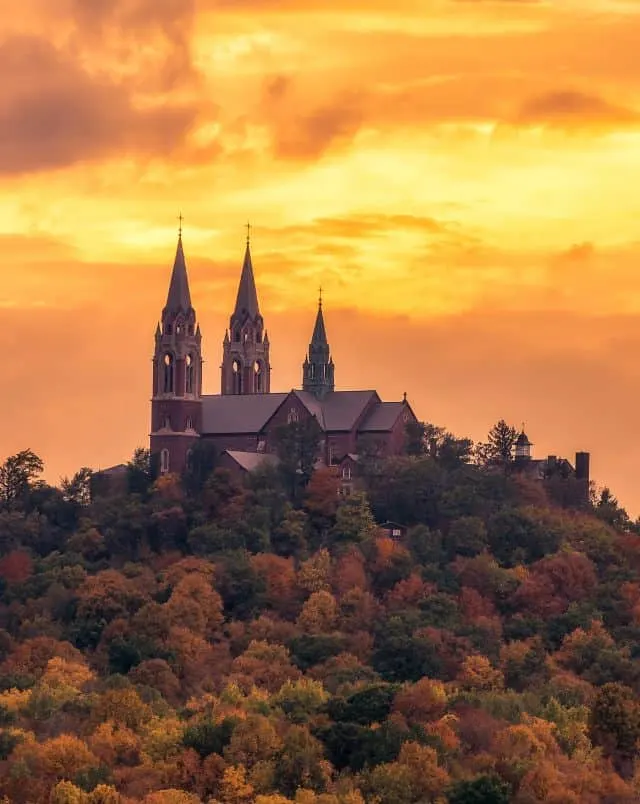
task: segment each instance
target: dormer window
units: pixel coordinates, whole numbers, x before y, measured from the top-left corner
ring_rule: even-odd
[[[342,479],[345,480],[350,480],[352,479],[352,475],[351,468],[350,466],[345,466],[342,470]]]

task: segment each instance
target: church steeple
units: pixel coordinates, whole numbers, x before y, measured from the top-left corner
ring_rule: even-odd
[[[330,348],[327,338],[322,305],[322,292],[320,288],[317,314],[309,350],[303,365],[303,390],[311,392],[318,398],[323,398],[334,389],[334,364],[330,354]]]
[[[181,311],[186,314],[191,308],[191,301],[187,271],[182,242],[182,235],[180,230],[174,263],[166,303],[163,314],[174,313]]]
[[[234,310],[230,318],[229,330],[225,334],[223,345],[223,361],[221,367],[221,394],[241,394],[270,393],[269,341],[264,326],[264,322],[260,313],[250,247],[250,227],[247,223],[247,234],[246,247]]]
[[[180,225],[177,247],[165,306],[155,334],[155,348],[153,360],[152,418],[151,425],[151,453],[158,457],[161,472],[182,472],[188,462],[190,449],[198,438],[202,422],[202,362],[201,346],[202,338],[191,299]]]

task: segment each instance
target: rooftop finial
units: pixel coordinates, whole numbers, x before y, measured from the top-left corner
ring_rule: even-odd
[[[184,219],[182,213],[180,213],[178,217],[179,223],[179,238],[181,238],[182,234],[182,224]]]
[[[247,231],[247,245],[251,244],[250,243],[250,239],[251,225],[248,221],[246,225]]]
[[[320,310],[322,307],[322,286],[319,286],[319,298],[318,302]]]

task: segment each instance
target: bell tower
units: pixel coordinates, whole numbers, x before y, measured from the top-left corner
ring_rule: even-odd
[[[245,253],[235,307],[230,319],[229,329],[225,333],[223,344],[223,359],[221,367],[221,395],[241,395],[270,393],[270,379],[269,342],[263,319],[260,313],[250,250],[250,226],[247,224],[247,237]]]
[[[334,391],[334,364],[330,354],[330,349],[327,338],[322,306],[322,290],[320,290],[317,315],[308,353],[303,364],[303,390],[311,393],[319,399],[323,399],[326,395]]]
[[[161,473],[180,473],[187,467],[192,447],[198,438],[202,428],[202,374],[201,333],[191,301],[187,271],[182,241],[182,218],[181,216],[177,248],[166,302],[155,335],[155,349],[153,359],[153,377],[150,446],[152,455],[157,457]]]

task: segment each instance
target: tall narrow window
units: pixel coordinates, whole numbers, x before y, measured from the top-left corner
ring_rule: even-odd
[[[187,394],[193,394],[195,385],[194,381],[195,367],[193,356],[189,354],[186,358],[185,363],[185,390]]]
[[[167,353],[164,357],[164,370],[163,387],[164,393],[173,393],[174,387],[174,360],[171,354]]]
[[[188,449],[186,455],[186,459],[185,463],[188,470],[191,470],[193,467],[193,449]]]
[[[254,386],[256,393],[263,393],[263,375],[261,363],[257,361],[254,364],[254,373],[255,377]]]
[[[193,421],[192,417],[188,416],[186,419],[185,424],[185,430],[190,431],[188,430],[193,430]]]
[[[161,473],[165,474],[169,472],[170,462],[169,450],[165,448],[165,449],[161,450],[160,457],[160,469]]]
[[[234,360],[232,366],[232,390],[233,394],[242,394],[242,365],[239,360]]]

